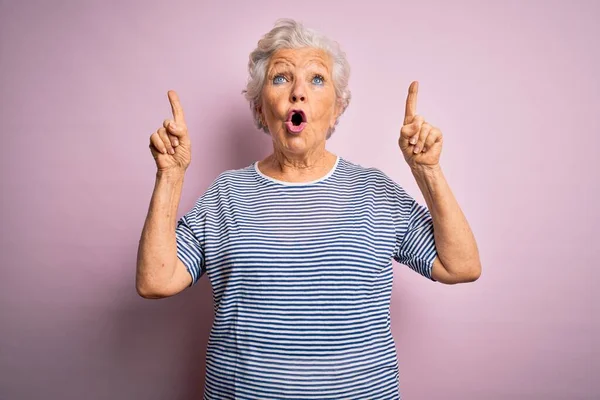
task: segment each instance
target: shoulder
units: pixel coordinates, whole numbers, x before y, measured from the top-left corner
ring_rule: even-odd
[[[378,193],[383,194],[389,200],[412,201],[412,197],[407,192],[404,187],[393,179],[385,172],[379,168],[371,166],[365,166],[343,159],[342,160],[341,166],[352,185],[359,185],[366,189],[375,189]]]
[[[244,186],[244,184],[249,182],[249,178],[251,178],[254,167],[254,163],[249,165],[241,168],[235,169],[229,169],[221,172],[212,182],[208,187],[207,192],[212,191],[217,191],[226,188],[234,188]]]
[[[235,169],[229,169],[222,172],[218,175],[215,181],[222,182],[226,182],[238,180],[247,178],[254,170],[254,163],[241,168]]]
[[[380,184],[390,188],[394,185],[397,185],[384,171],[379,168],[370,166],[364,166],[345,159],[341,159],[340,165],[344,173],[350,177],[353,178],[354,182],[364,182]]]
[[[252,165],[237,169],[230,169],[220,172],[210,183],[201,195],[196,199],[194,207],[197,210],[204,209],[212,205],[216,205],[222,201],[222,198],[225,198],[243,190],[245,185],[250,181],[250,172],[253,167],[253,163]]]

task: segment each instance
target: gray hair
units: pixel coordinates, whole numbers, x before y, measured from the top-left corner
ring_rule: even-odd
[[[290,19],[279,19],[272,30],[263,36],[258,42],[257,47],[249,56],[248,68],[249,76],[246,88],[242,93],[249,102],[256,125],[260,129],[269,134],[268,127],[262,124],[256,107],[261,103],[261,95],[266,76],[266,69],[273,54],[280,49],[291,49],[307,47],[325,50],[331,57],[333,61],[332,79],[337,99],[341,107],[341,111],[333,126],[327,134],[327,139],[332,135],[341,116],[349,104],[351,97],[351,93],[348,86],[350,67],[345,54],[340,48],[337,42],[312,29],[307,28],[297,21]]]

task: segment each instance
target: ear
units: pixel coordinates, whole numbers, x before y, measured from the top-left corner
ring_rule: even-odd
[[[264,116],[262,112],[262,108],[260,105],[256,105],[255,108],[259,121],[263,126],[267,126],[266,125],[264,122]]]

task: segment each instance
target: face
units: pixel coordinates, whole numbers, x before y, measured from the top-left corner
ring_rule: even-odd
[[[339,112],[339,108],[331,76],[332,72],[332,61],[327,53],[323,50],[310,48],[300,49],[282,49],[275,52],[271,58],[267,70],[266,80],[262,92],[262,101],[257,110],[263,122],[268,128],[275,146],[280,150],[288,153],[303,154],[324,146],[329,129],[333,127]]]

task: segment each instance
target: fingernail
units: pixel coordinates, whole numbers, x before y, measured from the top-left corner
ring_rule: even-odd
[[[410,141],[410,143],[414,145],[415,143],[416,145],[417,140],[416,136],[415,138],[414,136]]]
[[[419,148],[417,145],[414,149],[414,152],[415,154],[419,152]]]
[[[163,149],[162,153],[165,154],[167,154],[167,150],[165,149]]]
[[[178,146],[179,143],[177,139],[174,139],[173,141],[173,145],[176,146]]]
[[[170,153],[172,156],[175,152],[174,149],[170,149]]]
[[[174,130],[176,130],[176,128],[175,124],[171,122],[169,125],[170,128]]]

